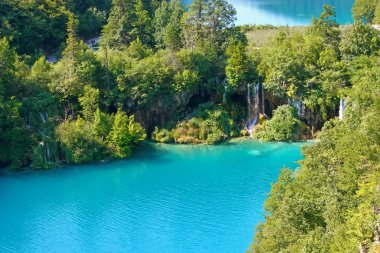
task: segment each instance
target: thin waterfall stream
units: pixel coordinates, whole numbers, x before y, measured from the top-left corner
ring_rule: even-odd
[[[346,108],[345,101],[342,97],[340,100],[339,115],[339,119],[342,120],[343,120],[345,108]]]
[[[260,84],[259,82],[255,82],[252,87],[250,83],[248,83],[247,88],[247,92],[248,112],[248,117],[246,127],[251,137],[253,136],[254,128],[259,118],[260,108]],[[251,97],[251,92],[253,96],[253,102],[252,104]]]

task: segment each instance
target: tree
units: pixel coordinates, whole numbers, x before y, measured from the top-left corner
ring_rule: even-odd
[[[94,114],[99,108],[99,90],[88,85],[84,87],[84,92],[83,96],[79,98],[79,102],[82,108],[82,113],[85,118],[88,119],[92,118]]]
[[[113,0],[110,15],[108,19],[108,22],[105,26],[102,32],[102,44],[112,47],[118,48],[127,47],[130,43],[138,38],[146,45],[153,46],[153,28],[149,14],[145,8],[142,0],[134,0],[130,1],[120,0]]]
[[[234,22],[236,19],[236,11],[232,5],[225,0],[216,0],[208,2],[205,17],[206,30],[206,34],[208,37],[211,44],[212,45],[216,44],[220,46],[220,45],[226,41],[226,30],[234,26]]]
[[[65,25],[68,19],[66,5],[65,1],[59,0],[58,1],[42,0],[24,1],[24,2],[8,0],[2,0],[0,4],[0,35],[8,38],[12,46],[21,54],[40,55],[39,49],[51,50],[58,48],[61,43],[65,41]]]
[[[169,5],[167,1],[162,1],[161,5],[157,9],[155,12],[154,22],[155,30],[154,34],[156,46],[157,48],[161,49],[165,47],[164,40],[165,33],[165,29],[168,23],[169,23],[170,17]]]
[[[156,47],[160,49],[167,48],[172,50],[176,50],[180,48],[182,43],[181,40],[181,19],[184,13],[184,9],[180,0],[172,0],[168,5],[167,1],[163,1],[160,7],[156,10],[155,15],[154,23],[155,31],[154,36],[155,34]]]
[[[57,137],[61,144],[61,147],[66,163],[83,163],[95,161],[98,161],[105,158],[107,155],[107,148],[104,142],[98,136],[94,134],[92,123],[83,119],[78,117],[76,121],[66,121],[61,124],[57,127]]]
[[[266,90],[277,96],[282,96],[287,95],[291,97],[295,95],[303,88],[307,74],[307,70],[302,59],[304,59],[303,54],[301,50],[304,46],[304,39],[298,34],[291,35],[281,32],[271,47],[263,49],[262,56],[261,54],[262,59],[258,68],[260,75],[264,77],[264,83]]]
[[[56,64],[54,66],[52,82],[49,86],[51,91],[59,96],[62,103],[65,109],[65,118],[73,114],[80,109],[79,107],[78,98],[83,94],[85,85],[89,85],[93,87],[98,87],[99,73],[102,73],[101,64],[96,58],[93,52],[82,42],[77,39],[76,31],[78,23],[74,15],[71,15],[68,23],[68,36],[65,49],[63,53],[63,58]]]
[[[112,0],[111,9],[107,24],[104,27],[102,34],[102,43],[105,45],[118,48],[124,46],[128,46],[130,42],[134,40],[130,34],[130,32],[133,28],[133,25],[135,20],[134,9],[134,5],[135,1],[116,0]]]
[[[218,52],[222,44],[227,41],[227,30],[234,26],[236,11],[227,1],[223,0],[212,1],[206,0],[195,0],[191,4],[187,13],[183,16],[182,23],[182,28],[185,45],[188,48],[194,49],[197,44],[201,44],[206,42],[210,43],[210,47],[216,47]]]
[[[249,67],[250,63],[247,53],[247,45],[240,41],[234,42],[236,41],[231,41],[227,49],[226,55],[228,56],[227,61],[226,69],[226,73],[228,85],[232,90],[236,90],[242,87],[245,88],[245,85],[250,81],[253,81],[248,79],[253,77]]]
[[[136,40],[138,38],[146,45],[152,47],[154,42],[153,35],[153,25],[149,16],[148,12],[144,7],[142,0],[136,0],[135,7],[134,5],[135,20],[133,24],[133,28],[130,32],[131,39],[129,42]]]
[[[349,60],[355,57],[362,55],[370,55],[380,49],[380,45],[379,32],[371,27],[370,25],[363,24],[360,22],[355,22],[354,24],[344,35],[340,45],[340,50],[344,59]]]
[[[181,41],[181,29],[180,25],[184,10],[180,0],[172,0],[174,1],[170,1],[169,8],[170,15],[168,23],[165,28],[163,40],[166,47],[172,50],[178,50],[181,46],[182,42]]]
[[[376,6],[374,14],[374,18],[373,23],[376,24],[380,24],[380,3],[379,0]]]
[[[335,19],[336,19],[336,15],[335,8],[331,6],[327,5],[324,5],[323,9],[324,8],[322,13],[318,19],[314,18],[312,19],[311,33],[322,37],[326,45],[330,45],[337,50],[338,50],[339,42],[340,31],[338,29],[339,26]]]

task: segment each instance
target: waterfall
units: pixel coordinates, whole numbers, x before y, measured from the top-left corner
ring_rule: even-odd
[[[227,102],[227,97],[226,99],[227,93],[227,88],[228,90],[227,81],[228,80],[224,79],[223,84],[224,88],[223,99],[223,104],[226,104]]]
[[[47,144],[47,140],[49,137],[45,132],[46,128],[43,127],[46,123],[49,116],[47,111],[45,114],[39,112],[39,116],[40,116],[42,122],[42,129],[39,130],[40,135],[41,134],[43,141],[39,144],[42,145],[44,153],[44,159],[45,163],[50,163],[50,150],[48,142]]]
[[[248,122],[251,116],[251,93],[250,88],[251,86],[248,82],[247,87],[247,95],[248,111]]]
[[[264,90],[264,86],[263,83],[261,86],[262,92],[261,96],[262,94],[262,113],[265,117],[265,99]]]
[[[344,99],[340,99],[339,115],[339,119],[342,120],[344,115],[345,108],[346,108],[345,104],[345,100]]]
[[[50,150],[49,145],[50,144],[46,143],[46,150],[47,162],[50,163]]]
[[[302,102],[298,99],[295,100],[293,99],[288,98],[288,105],[293,106],[297,109],[297,114],[300,118],[302,115],[303,107]]]
[[[254,85],[254,96],[255,106],[254,110],[255,108],[255,112],[258,116],[260,109],[260,83],[258,82],[257,81]]]
[[[295,100],[294,103],[295,108],[296,106],[298,116],[301,117],[302,115],[302,106],[303,108],[302,103],[300,100]]]
[[[43,115],[40,111],[39,114],[42,122],[45,123],[46,122],[46,118],[45,115]]]
[[[248,112],[248,116],[246,128],[249,131],[251,138],[253,134],[253,129],[259,118],[260,104],[260,84],[259,82],[255,82],[253,86],[253,90],[251,90],[251,84],[248,84],[247,88],[247,92]],[[251,97],[251,93],[253,93],[253,102],[252,104]]]

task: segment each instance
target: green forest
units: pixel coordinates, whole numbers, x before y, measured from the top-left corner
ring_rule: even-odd
[[[77,164],[126,158],[146,139],[161,143],[214,144],[233,138],[246,136],[265,141],[301,141],[314,139],[315,143],[303,149],[305,158],[296,171],[284,168],[278,180],[273,184],[265,205],[265,222],[259,224],[250,251],[257,252],[380,252],[380,33],[374,25],[380,23],[380,0],[357,0],[353,8],[354,25],[340,26],[336,21],[334,8],[329,6],[306,27],[236,26],[236,10],[225,0],[194,0],[191,5],[185,6],[178,0],[93,0],[89,1],[39,0],[20,1],[4,0],[0,2],[0,167],[46,169],[66,164]],[[272,34],[263,41],[263,34]]]

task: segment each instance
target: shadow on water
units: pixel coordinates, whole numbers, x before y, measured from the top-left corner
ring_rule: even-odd
[[[29,176],[50,175],[58,173],[68,173],[72,171],[104,170],[116,167],[122,169],[127,169],[136,165],[146,165],[148,164],[158,166],[172,163],[172,155],[184,155],[198,151],[195,156],[208,156],[212,154],[216,155],[223,150],[240,146],[239,150],[246,151],[249,156],[264,157],[270,154],[276,153],[278,150],[280,153],[284,146],[290,146],[294,145],[298,147],[306,145],[311,145],[311,142],[299,142],[295,143],[277,142],[264,142],[248,138],[237,138],[212,145],[196,145],[174,144],[163,144],[146,141],[141,145],[135,149],[131,157],[121,160],[112,160],[96,162],[78,165],[65,165],[48,170],[35,170],[30,167],[15,171],[8,168],[4,168],[0,169],[0,179],[4,177],[21,178]]]
[[[156,143],[151,142],[147,141],[135,149],[131,157],[125,159],[119,160],[112,160],[108,159],[103,161],[94,162],[77,165],[75,164],[66,164],[46,170],[40,169],[41,170],[36,170],[30,167],[21,168],[21,169],[14,170],[8,167],[0,168],[0,178],[5,177],[20,178],[28,176],[48,175],[52,174],[65,172],[75,170],[86,170],[103,169],[108,167],[119,166],[124,166],[128,167],[128,164],[151,161],[154,161],[155,164],[164,164],[170,161],[163,156],[164,149],[159,149]]]

